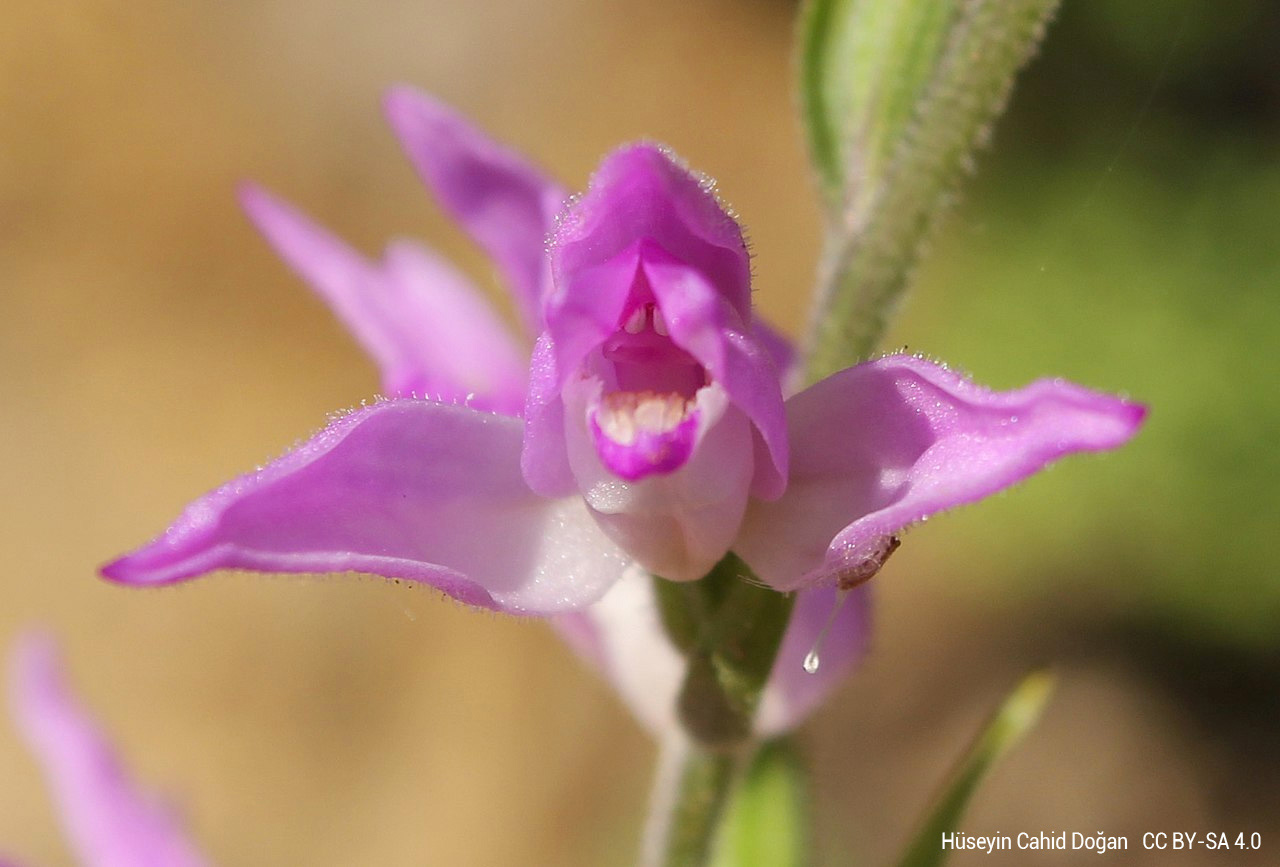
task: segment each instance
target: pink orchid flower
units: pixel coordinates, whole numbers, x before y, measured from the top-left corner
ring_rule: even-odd
[[[120,763],[113,748],[96,722],[68,690],[56,645],[50,636],[32,633],[18,639],[10,660],[10,705],[19,729],[41,766],[55,802],[64,833],[79,863],[88,867],[202,867],[208,863],[186,837],[168,806],[138,790]]]
[[[1055,379],[1005,393],[986,390],[944,367],[913,356],[891,355],[847,369],[793,396],[783,393],[793,353],[786,342],[752,316],[748,254],[739,225],[716,198],[711,184],[655,144],[627,145],[608,155],[581,197],[569,200],[562,188],[439,102],[402,87],[386,101],[390,120],[425,183],[500,268],[534,343],[531,361],[465,279],[439,258],[411,243],[393,242],[380,262],[367,261],[294,210],[255,187],[243,191],[244,208],[282,257],[323,296],[379,364],[388,398],[341,417],[297,450],[198,499],[157,540],[102,568],[108,578],[131,585],[164,585],[225,567],[275,572],[362,572],[428,584],[471,605],[524,615],[555,616],[563,634],[612,678],[643,718],[658,726],[670,703],[642,697],[669,688],[672,649],[663,641],[646,575],[694,581],[732,550],[769,586],[801,594],[762,708],[762,729],[785,728],[800,719],[858,656],[866,635],[865,593],[857,592],[835,618],[817,677],[792,677],[827,619],[838,591],[875,572],[904,529],[934,514],[1007,488],[1067,453],[1113,449],[1137,432],[1144,408]]]

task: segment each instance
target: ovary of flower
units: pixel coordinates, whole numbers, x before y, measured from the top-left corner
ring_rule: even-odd
[[[411,243],[393,243],[380,263],[368,261],[285,204],[253,187],[242,194],[249,215],[288,263],[315,287],[378,362],[390,398],[342,416],[300,449],[195,501],[158,539],[102,569],[107,578],[133,585],[167,584],[226,567],[276,572],[363,572],[427,583],[469,604],[521,614],[550,615],[582,610],[639,570],[678,580],[696,580],[731,549],[762,579],[781,591],[802,591],[779,663],[796,647],[795,669],[824,618],[813,611],[841,579],[883,560],[885,540],[926,517],[1008,487],[1066,454],[1115,448],[1135,434],[1145,413],[1141,406],[1054,379],[1002,394],[982,388],[942,366],[910,355],[888,356],[842,371],[784,401],[783,386],[793,354],[788,343],[753,317],[748,256],[741,229],[702,178],[656,144],[629,145],[607,156],[582,195],[570,201],[561,187],[442,104],[402,87],[387,99],[388,114],[412,161],[443,206],[492,258],[506,278],[534,346],[529,361],[498,319],[446,262]],[[841,644],[832,633],[817,681],[836,677],[862,641]],[[813,701],[813,682],[784,691],[777,719]],[[575,621],[578,636],[592,632],[591,612]]]

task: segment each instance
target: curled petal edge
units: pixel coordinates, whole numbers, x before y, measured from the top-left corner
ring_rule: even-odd
[[[518,419],[420,400],[398,399],[378,402],[337,420],[313,439],[282,458],[195,501],[163,535],[137,551],[103,567],[106,578],[130,585],[166,585],[224,567],[293,573],[356,571],[428,584],[467,604],[519,614],[547,614],[585,605],[602,595],[626,566],[626,558],[595,525],[580,497],[549,499],[536,495],[525,486],[519,467],[521,424]]]
[[[1146,414],[1145,406],[1058,380],[1042,380],[1017,391],[999,392],[986,389],[944,367],[913,356],[895,355],[841,371],[787,401],[788,430],[795,458],[787,494],[774,503],[752,503],[735,548],[766,582],[783,591],[841,580],[841,576],[861,571],[886,549],[886,542],[903,529],[947,509],[979,500],[1022,480],[1069,453],[1111,450],[1134,436]]]

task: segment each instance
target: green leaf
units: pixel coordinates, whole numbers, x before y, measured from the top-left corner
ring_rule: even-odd
[[[804,769],[792,746],[785,739],[765,744],[755,756],[729,806],[718,837],[712,867],[802,867],[808,860],[807,792]]]
[[[1014,746],[1037,722],[1052,691],[1053,679],[1047,672],[1036,672],[1026,677],[1005,700],[953,772],[899,864],[903,867],[936,867],[944,862],[950,851],[941,847],[942,832],[955,831],[973,793],[990,768]]]
[[[991,125],[1005,107],[1016,73],[1032,55],[1059,0],[810,0],[802,14],[800,32],[800,87],[805,126],[828,213],[826,240],[819,272],[818,299],[810,329],[808,378],[811,382],[866,358],[876,348],[925,243],[971,161],[972,152],[987,140]]]
[[[800,28],[801,98],[813,158],[825,193],[834,209],[842,207],[850,169],[869,170],[886,160],[894,142],[910,118],[913,107],[925,85],[957,0],[811,0],[803,9]]]

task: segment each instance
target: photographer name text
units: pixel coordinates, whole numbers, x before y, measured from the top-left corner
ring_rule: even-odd
[[[961,832],[941,832],[941,847],[944,851],[955,850],[973,850],[989,853],[1007,850],[1053,850],[1104,853],[1129,850],[1130,846],[1128,835],[1108,835],[1102,832],[1088,833],[1061,831],[1044,832],[1021,832],[1015,835],[972,835]],[[1261,848],[1261,834],[1240,832],[1233,835],[1223,832],[1158,831],[1143,833],[1139,845],[1145,850],[1257,850]]]

